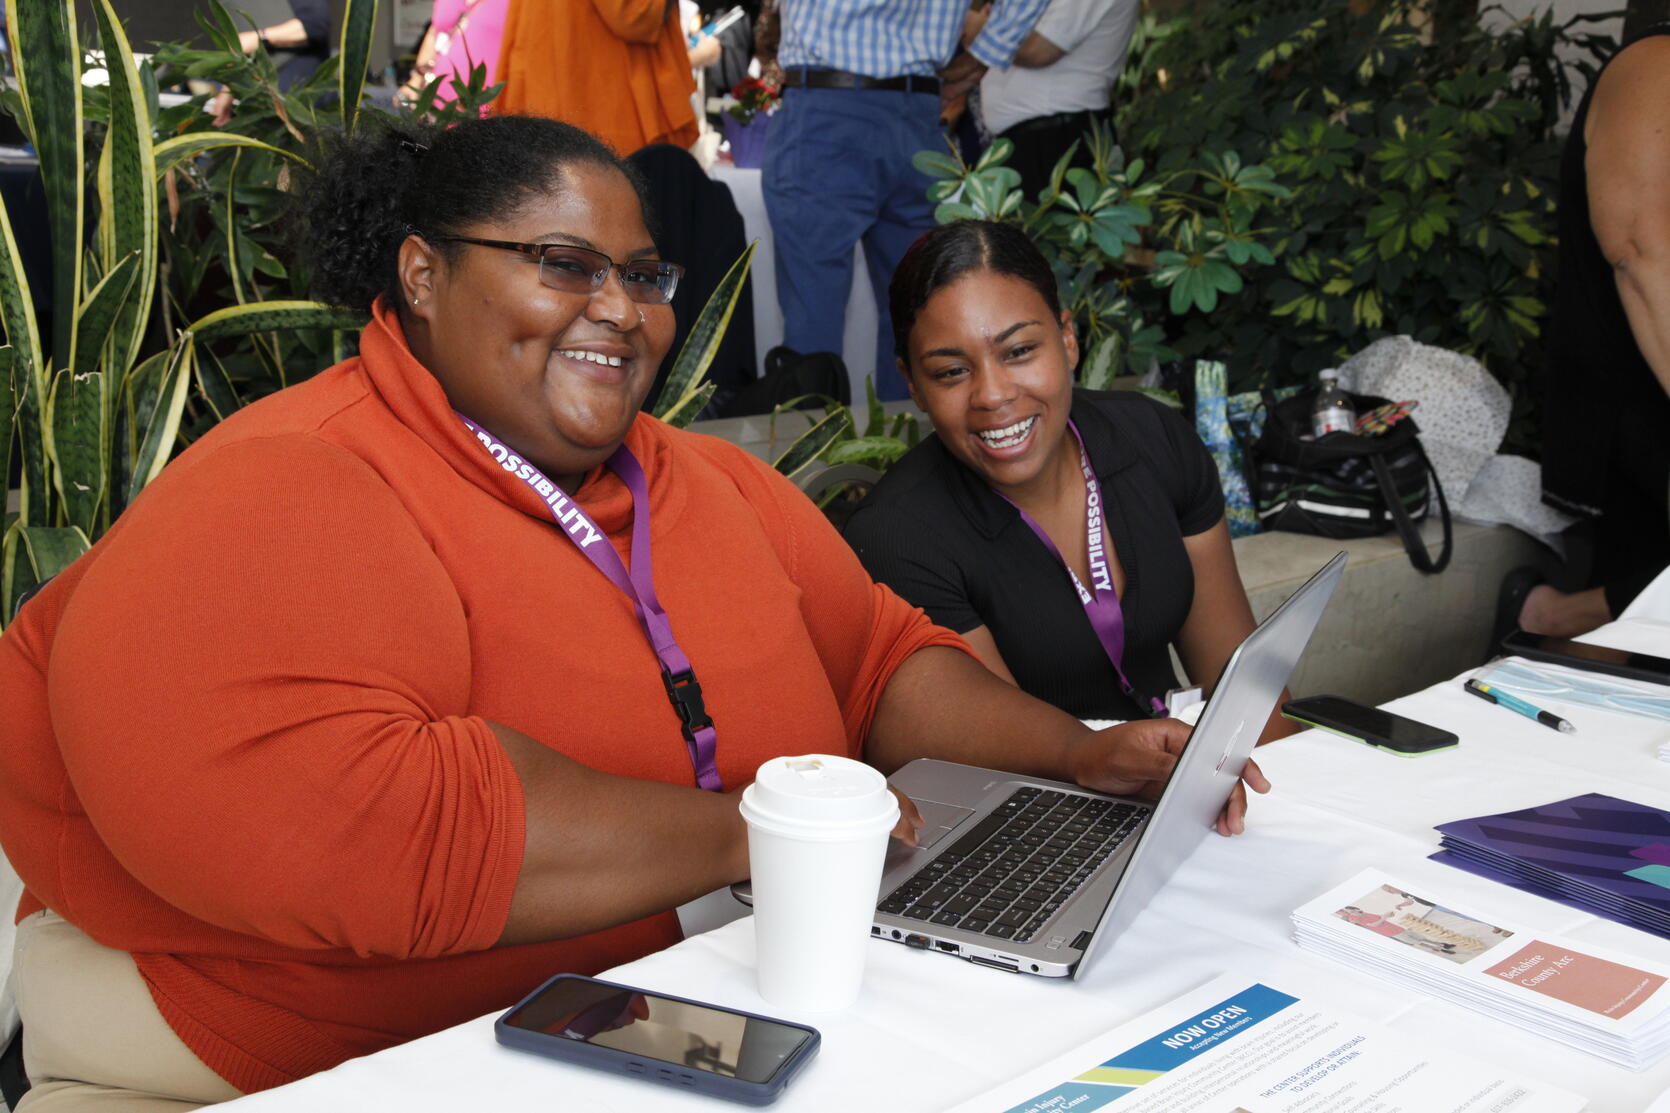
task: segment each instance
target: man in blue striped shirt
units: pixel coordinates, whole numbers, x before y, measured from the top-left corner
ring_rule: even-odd
[[[1048,0],[995,0],[984,26],[965,51],[957,46],[970,0],[779,0],[780,40],[777,59],[785,74],[783,105],[767,139],[761,184],[774,238],[778,295],[785,322],[784,344],[800,352],[840,351],[854,246],[861,240],[878,305],[877,390],[883,400],[903,398],[909,394],[896,366],[885,294],[894,268],[910,242],[933,225],[932,206],[924,196],[930,181],[910,164],[916,151],[946,147],[939,121],[941,103],[967,92],[990,67],[1006,68]]]

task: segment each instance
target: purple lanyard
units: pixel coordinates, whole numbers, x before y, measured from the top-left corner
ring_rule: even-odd
[[[653,581],[647,482],[639,462],[623,443],[611,456],[606,465],[620,477],[630,492],[634,510],[630,571],[624,566],[618,553],[581,507],[531,463],[523,459],[479,425],[458,414],[466,427],[480,440],[503,469],[527,483],[546,504],[561,533],[570,539],[577,549],[634,603],[635,611],[646,636],[661,665],[661,676],[670,702],[678,717],[699,788],[711,791],[724,791],[715,765],[716,731],[704,708],[701,689],[688,658],[674,640],[668,617],[657,598]]]
[[[1078,447],[1081,470],[1085,480],[1087,503],[1087,548],[1093,588],[1088,588],[1082,583],[1050,537],[1026,511],[1011,501],[1021,518],[1067,572],[1096,634],[1116,674],[1122,691],[1141,706],[1145,702],[1129,682],[1122,667],[1125,638],[1123,614],[1107,560],[1101,488],[1075,425],[1069,419],[1068,426]],[[1167,713],[1165,705],[1157,698],[1149,697],[1145,701],[1152,715],[1164,717]]]

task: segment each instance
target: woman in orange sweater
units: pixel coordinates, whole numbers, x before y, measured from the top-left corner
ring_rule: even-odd
[[[725,442],[669,428],[638,411],[670,340],[679,267],[657,257],[630,170],[594,138],[556,121],[501,116],[440,131],[360,132],[326,160],[303,213],[323,294],[374,309],[357,357],[235,414],[173,462],[93,549],[26,603],[0,645],[0,841],[25,883],[15,973],[37,1109],[74,1110],[119,1091],[125,1109],[177,1109],[272,1086],[505,1006],[555,971],[597,972],[678,941],[677,904],[748,875],[745,832],[732,795],[769,756],[820,751],[860,756],[887,771],[916,756],[940,756],[1130,791],[1166,778],[1183,729],[1149,721],[1098,734],[995,678],[955,638],[870,579],[816,509],[774,471]]]
[[[679,27],[678,0],[510,0],[499,64],[500,77],[505,86],[490,108],[494,113],[542,115],[585,128],[624,156],[655,142],[687,147],[697,138],[697,123],[692,98],[696,88],[684,34]]]

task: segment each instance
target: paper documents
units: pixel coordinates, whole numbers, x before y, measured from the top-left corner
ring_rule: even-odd
[[[1670,966],[1584,943],[1580,944],[1450,900],[1431,885],[1413,886],[1369,869],[1296,910],[1293,917],[1297,943],[1353,967],[1417,989],[1638,1071],[1670,1051]]]
[[[961,1106],[953,1113],[1085,1113],[1111,1106],[1111,1113],[1286,1113],[1342,1113],[1372,1109],[1377,1113],[1574,1113],[1587,1105],[1583,1098],[1530,1079],[1512,1079],[1485,1064],[1433,1048],[1239,975],[1226,975]]]

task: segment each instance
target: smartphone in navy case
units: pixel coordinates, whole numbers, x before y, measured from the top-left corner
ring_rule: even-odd
[[[563,1061],[752,1105],[774,1103],[792,1078],[815,1057],[822,1037],[809,1026],[572,974],[555,975],[495,1021],[495,1036],[501,1045]]]

